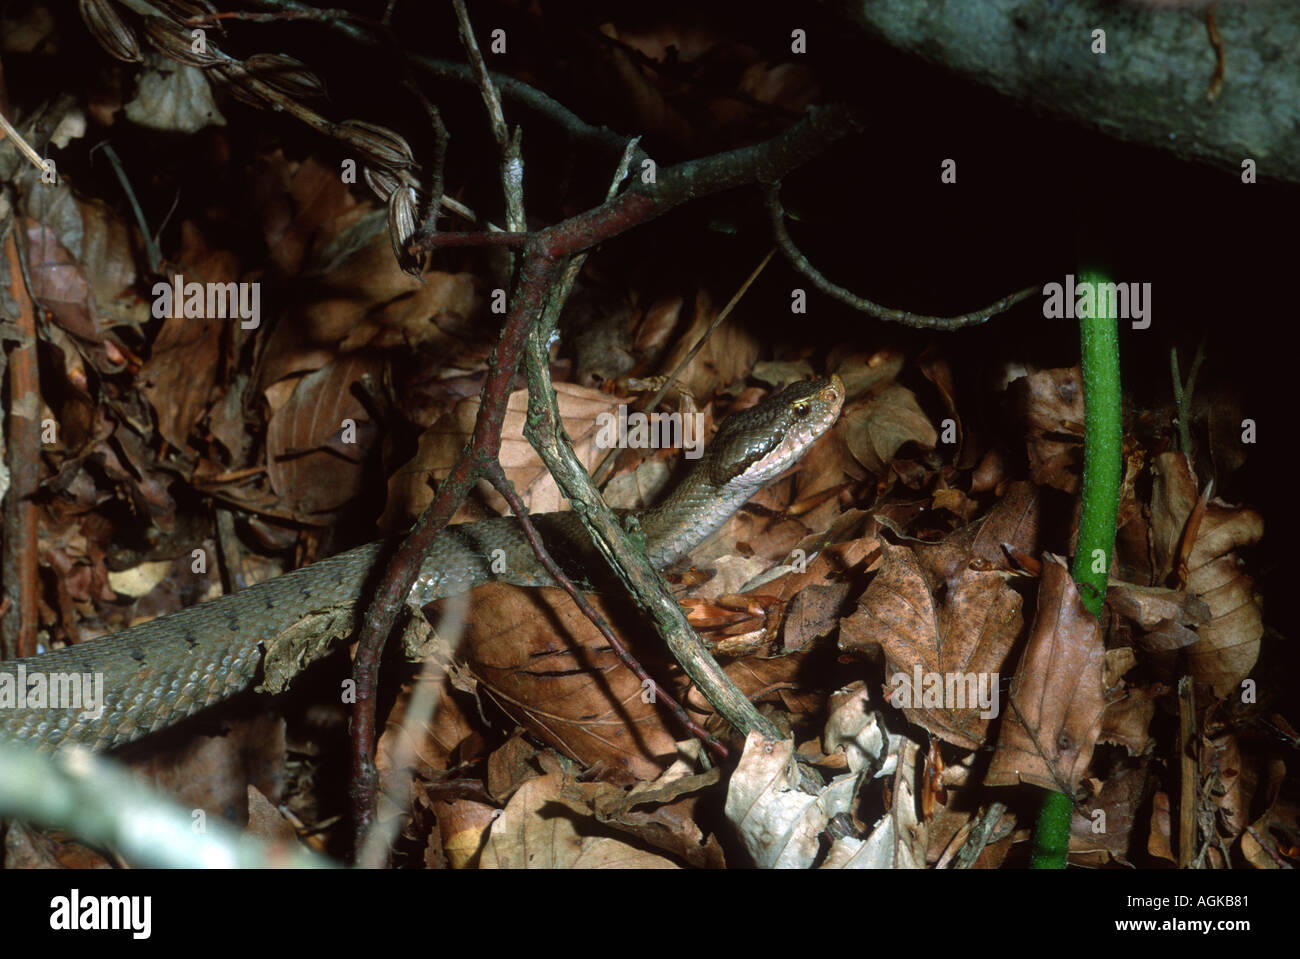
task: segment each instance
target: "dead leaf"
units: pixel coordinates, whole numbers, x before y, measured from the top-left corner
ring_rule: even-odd
[[[1082,426],[1084,419],[1083,392],[1079,367],[1040,371],[1021,378],[1017,383],[1020,393],[1021,408],[1027,431],[1027,449],[1033,481],[1070,493],[1077,492],[1079,485],[1079,467],[1082,457]]]
[[[906,716],[945,740],[967,748],[977,748],[983,741],[991,717],[997,713],[999,672],[1022,627],[1021,600],[997,572],[962,569],[946,583],[943,604],[937,604],[914,553],[905,547],[895,547],[881,540],[883,564],[860,601],[859,610],[842,621],[841,650],[866,653],[874,643],[885,649],[891,703],[903,709]]]
[[[1005,711],[996,750],[984,783],[991,785],[1012,785],[1023,781],[1072,795],[1078,790],[1101,730],[1105,702],[1102,675],[1105,655],[1098,620],[1083,606],[1074,583],[1061,559],[1047,554],[1040,582],[1036,615],[1025,651],[1017,668],[1010,694],[1010,709]]]
[[[903,445],[911,441],[925,449],[933,449],[939,436],[912,391],[895,383],[887,383],[876,387],[844,414],[846,443],[854,458],[868,470],[877,474],[883,473]]]
[[[528,781],[516,792],[503,812],[492,823],[478,865],[484,869],[626,869],[641,868],[669,869],[678,868],[671,860],[605,835],[591,835],[589,826],[576,817],[561,799],[567,778],[559,773],[551,773]]]

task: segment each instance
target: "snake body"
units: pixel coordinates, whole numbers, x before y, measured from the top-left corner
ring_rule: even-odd
[[[373,543],[118,633],[37,656],[0,662],[0,738],[44,750],[75,742],[104,750],[174,724],[249,687],[271,671],[269,650],[283,636],[305,627],[320,632],[323,640],[306,653],[298,649],[276,668],[288,680],[329,649],[333,641],[350,633],[355,610],[387,559],[389,543]],[[793,384],[779,394],[727,419],[706,451],[677,489],[661,504],[636,514],[651,562],[661,569],[680,559],[716,529],[756,491],[785,470],[835,421],[844,397],[843,383],[835,377]],[[512,516],[447,527],[426,555],[407,604],[418,607],[493,580],[524,586],[554,585]],[[575,580],[586,583],[604,563],[574,513],[550,513],[533,517],[552,555]],[[51,691],[61,676],[103,677],[103,704],[94,715],[81,706],[32,705],[32,676],[44,676]],[[14,694],[21,687],[28,702],[22,705]]]

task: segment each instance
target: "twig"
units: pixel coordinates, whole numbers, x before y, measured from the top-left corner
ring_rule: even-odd
[[[488,115],[492,132],[500,153],[503,189],[507,215],[507,229],[513,232],[524,232],[527,228],[524,210],[522,178],[523,168],[521,156],[521,130],[517,126],[513,133],[509,132],[499,96],[487,69],[473,32],[464,0],[453,0],[461,42],[477,81]]]
[[[43,173],[49,169],[50,161],[42,156],[32,147],[26,141],[17,130],[1,112],[0,114],[0,129],[8,138],[12,140],[15,148],[39,170]]]
[[[442,118],[440,110],[425,94],[414,75],[410,61],[391,27],[392,3],[384,15],[382,32],[385,40],[397,59],[405,87],[422,107],[428,120],[434,138],[433,153],[429,165],[428,201],[426,214],[414,235],[432,235],[436,233],[436,223],[439,210],[444,204],[445,164],[447,148],[450,136]]]
[[[504,95],[563,129],[574,142],[613,155],[621,154],[627,141],[625,137],[609,129],[588,124],[553,98],[527,83],[496,72],[490,72],[489,76],[495,88]],[[410,55],[410,63],[436,77],[460,84],[479,85],[472,67],[462,63],[419,55]],[[329,28],[364,46],[374,47],[381,43],[370,29],[353,22],[337,20],[328,22]],[[310,11],[314,9],[299,0],[249,0],[252,5],[292,11]]]
[[[998,837],[995,833],[1003,815],[1008,807],[1002,802],[994,802],[989,804],[973,823],[967,839],[957,854],[953,869],[971,869],[985,848]]]
[[[498,455],[510,383],[522,357],[525,340],[534,318],[540,314],[557,270],[556,263],[538,255],[525,260],[512,307],[490,360],[472,439],[426,509],[387,566],[361,624],[354,667],[356,698],[353,710],[353,746],[350,794],[354,816],[353,828],[356,848],[360,849],[374,816],[377,773],[373,760],[375,736],[374,705],[379,658],[419,571],[422,559],[483,471]]]
[[[1190,457],[1193,449],[1190,429],[1191,419],[1191,407],[1195,384],[1205,354],[1206,336],[1201,336],[1185,386],[1182,380],[1176,346],[1170,348],[1170,358],[1172,386],[1175,405],[1175,415],[1178,426],[1180,451]]]
[[[883,306],[853,293],[827,279],[795,245],[784,224],[785,212],[779,197],[780,181],[763,183],[765,201],[775,240],[793,267],[825,294],[854,309],[874,316],[880,319],[919,329],[952,330],[982,323],[1035,293],[1039,287],[1028,287],[998,300],[979,310],[953,317],[941,317],[922,315]]]
[[[93,844],[117,848],[131,864],[156,868],[332,868],[333,863],[295,842],[266,842],[223,823],[217,816],[209,816],[202,830],[196,830],[193,813],[158,795],[116,764],[80,747],[60,750],[51,756],[0,742],[0,816],[20,818],[49,828],[64,829]]]
[[[0,659],[35,655],[39,601],[37,509],[32,497],[39,489],[41,464],[40,389],[35,308],[24,277],[24,268],[17,240],[19,221],[13,219],[4,243],[10,293],[18,307],[17,325],[23,341],[11,351],[8,363],[7,459],[11,482],[4,501],[4,553],[2,562],[5,595],[19,612],[17,616],[7,616],[0,625]]]
[[[431,235],[417,235],[407,247],[413,253],[421,253],[441,249],[475,246],[518,248],[522,247],[529,237],[529,233],[472,231],[472,232],[438,233]]]
[[[690,734],[696,736],[722,760],[729,755],[726,747],[691,719],[683,707],[651,677],[617,637],[605,619],[572,580],[554,561],[529,516],[527,508],[499,464],[493,463],[487,468],[487,478],[504,498],[520,522],[522,530],[542,565],[557,585],[566,592],[602,635],[620,661],[644,684],[649,684],[654,691],[656,704],[662,701]]]
[[[388,796],[406,796],[409,802],[417,757],[416,743],[422,742],[426,725],[432,720],[440,700],[442,666],[431,656],[426,658],[410,692],[402,722],[402,730],[390,752],[390,781],[385,792]],[[393,814],[374,823],[361,846],[357,856],[357,865],[361,868],[379,869],[386,865],[392,847],[403,825],[403,818],[393,809]],[[461,643],[469,599],[463,595],[448,597],[442,607],[442,620],[437,628],[441,639],[454,651]],[[410,808],[405,807],[400,811],[408,812]]]
[[[158,275],[161,257],[155,236],[150,230],[143,212],[120,160],[110,142],[106,140],[93,147],[89,152],[90,157],[98,150],[102,150],[111,165],[131,207],[141,233],[150,274]]]
[[[543,329],[534,329],[528,337],[526,366],[529,388],[529,406],[524,428],[525,436],[538,452],[559,487],[592,535],[593,541],[627,591],[651,619],[675,659],[719,713],[745,735],[755,730],[771,741],[781,737],[773,722],[762,716],[708,652],[657,570],[650,564],[642,547],[633,545],[628,534],[605,503],[568,444],[559,440],[559,411],[549,375],[549,354]],[[556,296],[547,307],[548,313],[557,316],[563,299]]]
[[[1198,794],[1200,786],[1200,773],[1196,747],[1198,743],[1194,683],[1192,676],[1184,675],[1179,681],[1177,689],[1178,711],[1178,742],[1179,774],[1178,837],[1177,862],[1179,868],[1187,868],[1195,854],[1198,839],[1197,832]]]
[[[243,11],[217,12],[207,12],[195,15],[182,21],[186,25],[199,27],[209,24],[218,24],[225,19],[260,24],[293,21],[315,21],[323,23],[342,22],[351,22],[381,28],[387,24],[340,8],[313,8],[305,6],[301,9],[262,14]]]
[[[658,391],[645,404],[639,404],[639,409],[644,412],[654,410],[662,400],[675,380],[698,353],[712,335],[730,314],[770,261],[776,250],[772,247],[736,291],[695,344],[665,379]],[[609,473],[616,461],[615,450],[611,449],[598,465],[593,474],[594,481],[599,485]]]

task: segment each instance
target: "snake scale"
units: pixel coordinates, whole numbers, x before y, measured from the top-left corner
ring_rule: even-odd
[[[320,631],[321,639],[309,653],[297,651],[275,667],[288,680],[350,632],[354,613],[388,556],[387,544],[375,542],[238,591],[102,638],[31,657],[0,662],[0,739],[48,750],[70,742],[105,750],[169,726],[252,685],[270,671],[271,650],[285,634],[301,628]],[[723,524],[754,493],[792,465],[835,421],[844,398],[844,383],[833,377],[798,383],[723,422],[709,447],[674,492],[659,505],[636,513],[650,561],[660,569],[676,562]],[[553,585],[512,516],[446,528],[425,557],[407,604],[417,607],[494,580],[525,586]],[[574,513],[549,513],[533,517],[552,555],[575,580],[586,583],[604,563]],[[43,676],[51,691],[58,675],[103,678],[103,704],[95,715],[80,707],[30,704],[33,676]]]

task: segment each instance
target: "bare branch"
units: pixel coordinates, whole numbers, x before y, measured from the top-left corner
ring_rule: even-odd
[[[819,271],[795,245],[786,229],[784,221],[785,212],[779,198],[779,183],[764,184],[764,196],[775,240],[793,267],[815,285],[820,291],[858,311],[867,313],[880,319],[920,329],[953,330],[983,323],[993,316],[1005,311],[1038,291],[1038,286],[1028,287],[1000,299],[979,310],[953,317],[939,317],[922,315],[883,306],[859,296],[832,282]]]

